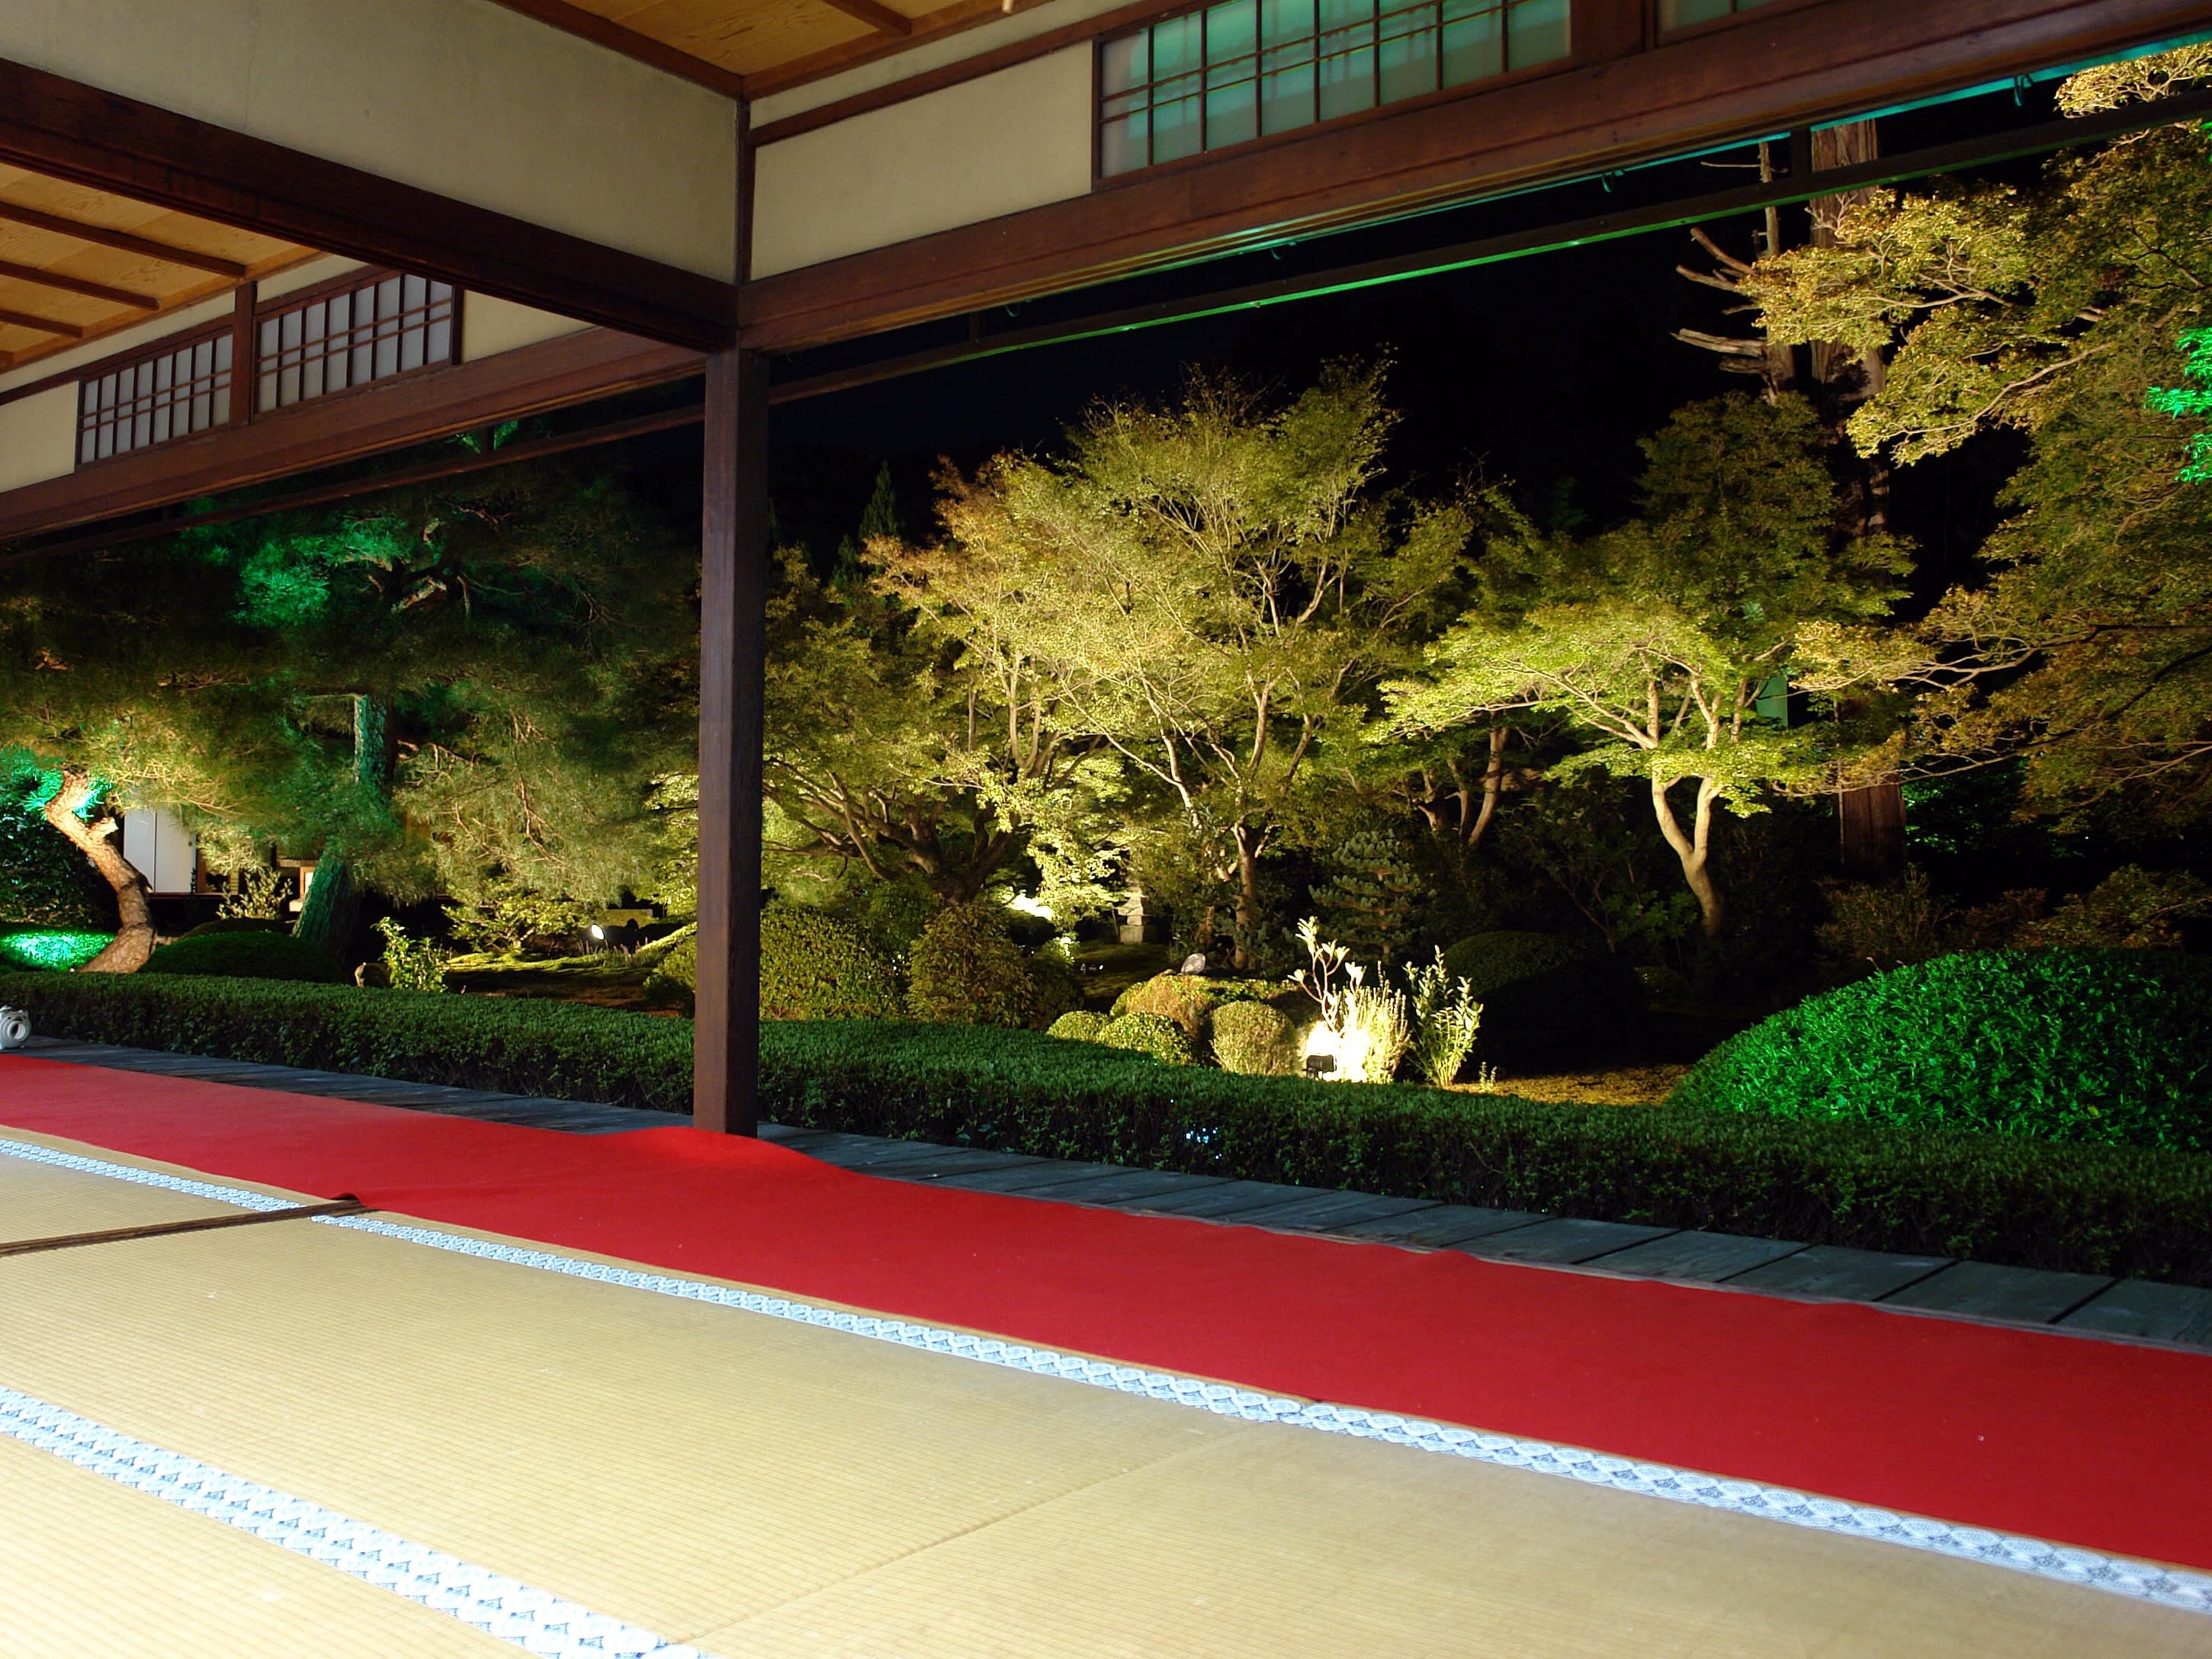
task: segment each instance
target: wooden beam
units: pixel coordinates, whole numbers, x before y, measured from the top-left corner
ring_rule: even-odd
[[[12,62],[0,59],[0,161],[320,250],[440,277],[458,286],[696,350],[721,349],[734,339],[734,285],[128,99]]]
[[[32,329],[71,339],[82,339],[87,331],[84,325],[0,307],[0,325]]]
[[[1046,3],[1044,0],[955,0],[951,3],[910,19],[911,32],[902,37],[879,35],[860,37],[746,76],[744,87],[748,99],[757,99],[893,55],[908,47],[955,34]],[[1176,9],[1180,0],[1144,0],[1149,14]]]
[[[432,461],[315,486],[276,497],[264,497],[146,523],[100,530],[60,543],[47,544],[0,556],[0,570],[173,534],[182,530],[271,515],[552,457],[699,423],[704,416],[702,404],[696,404],[543,439],[520,441],[495,451],[459,453]]]
[[[116,288],[102,283],[0,259],[0,276],[59,291],[137,309],[155,312],[161,308],[161,301],[155,296]]]
[[[0,201],[0,219],[90,244],[107,247],[179,266],[203,270],[235,281],[245,279],[248,267],[238,262],[129,233],[58,216]]]
[[[1205,258],[1649,161],[1995,81],[2205,27],[2203,0],[1834,0],[1826,3],[1752,13],[1726,29],[1463,94],[1419,100],[1119,180],[1078,198],[748,282],[741,301],[741,337],[750,349],[787,352]]]
[[[250,425],[220,428],[96,464],[70,474],[0,494],[0,541],[53,532],[399,448],[465,429],[696,375],[702,368],[699,354],[599,330],[574,333],[471,362],[406,375],[255,416]]]
[[[744,81],[739,75],[564,0],[495,0],[496,3],[644,64],[735,99],[744,95]]]
[[[765,572],[767,559],[767,371],[757,354],[734,350],[709,356],[706,364],[701,605],[700,734],[694,1126],[708,1132],[752,1135],[757,1127],[759,961]]]
[[[2062,150],[2189,120],[2212,119],[2212,90],[2197,90],[2087,116],[2047,122],[1824,169],[1812,168],[1809,154],[1771,180],[1650,203],[1572,220],[1549,222],[1472,240],[1426,247],[1357,264],[1301,271],[1296,275],[1056,320],[1027,328],[984,330],[980,315],[972,315],[967,338],[772,385],[773,407],[982,359],[1073,341],[1103,337],[1451,272],[1561,248],[1588,246],[1644,233],[1738,217],[1763,207],[1802,203],[1823,196],[1911,180]]]
[[[872,27],[880,33],[903,40],[915,33],[915,20],[874,0],[822,0],[823,3]]]

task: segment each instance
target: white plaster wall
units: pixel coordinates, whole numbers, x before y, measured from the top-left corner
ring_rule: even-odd
[[[264,303],[342,275],[349,270],[364,268],[362,262],[341,256],[326,255],[307,260],[255,283],[257,301]]]
[[[0,0],[0,56],[209,122],[725,281],[733,277],[736,214],[736,105],[730,100],[485,0]]]
[[[73,382],[0,405],[0,493],[63,476],[73,471],[77,409],[77,388]]]
[[[1121,8],[1127,0],[1047,0],[1047,3],[1026,7],[1019,11],[832,76],[756,100],[751,106],[750,118],[754,128],[859,94],[883,87]]]
[[[123,817],[123,856],[145,877],[154,894],[190,894],[194,889],[198,861],[196,840],[176,816],[167,809],[128,810]]]
[[[1084,44],[763,147],[757,155],[752,274],[762,276],[1088,193],[1091,186],[1092,50]]]
[[[590,325],[573,319],[475,292],[464,292],[461,344],[464,361],[473,362],[581,330]]]

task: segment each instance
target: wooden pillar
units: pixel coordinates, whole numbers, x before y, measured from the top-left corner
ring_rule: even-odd
[[[731,349],[706,356],[701,613],[700,793],[694,1125],[708,1132],[752,1134],[757,1124],[758,925],[761,870],[761,752],[767,518],[765,363],[756,352]]]

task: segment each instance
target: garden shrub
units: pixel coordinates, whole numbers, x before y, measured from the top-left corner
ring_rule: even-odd
[[[1001,908],[983,900],[944,908],[930,921],[909,952],[908,1006],[915,1018],[928,1022],[1041,1028],[1079,1002],[1079,994],[1072,996],[1073,976],[1057,963],[1037,964],[1011,939]]]
[[[2050,950],[1965,953],[1899,968],[1803,1001],[1721,1044],[1680,1081],[1669,1103],[1707,1110],[1973,1131],[2047,1140],[2212,1152],[2212,962],[2168,951]]]
[[[1188,1034],[1176,1022],[1161,1014],[1140,1012],[1127,1013],[1110,1019],[1100,1029],[1095,1041],[1107,1047],[1147,1054],[1162,1064],[1187,1066],[1195,1062],[1194,1047]]]
[[[155,951],[140,972],[147,975],[201,975],[336,984],[349,984],[350,977],[333,957],[317,946],[285,932],[252,930],[191,934]]]
[[[1227,1004],[1213,1012],[1209,1030],[1212,1056],[1223,1071],[1243,1075],[1272,1076],[1296,1074],[1299,1068],[1296,1023],[1282,1011],[1267,1002],[1240,1001]]]
[[[289,924],[280,920],[242,916],[220,917],[188,929],[180,938],[191,939],[216,934],[248,933],[289,933]]]
[[[1485,1062],[1522,1065],[1550,1059],[1569,1049],[1608,1046],[1641,1016],[1642,987],[1633,970],[1593,941],[1543,933],[1506,930],[1476,934],[1445,950],[1443,964],[1449,976],[1468,980],[1470,997],[1484,1009],[1475,1054]]]
[[[896,979],[889,960],[855,927],[831,915],[780,902],[765,907],[760,920],[760,1008],[763,1018],[770,1019],[896,1018],[902,1010]],[[649,996],[690,1007],[696,1000],[696,942],[691,936],[667,949],[644,984]]]
[[[1287,988],[1280,981],[1256,979],[1212,979],[1168,970],[1125,990],[1115,1000],[1112,1012],[1115,1017],[1135,1012],[1156,1013],[1173,1020],[1196,1042],[1204,1036],[1210,1015],[1216,1010],[1229,1004],[1266,1001],[1283,994]]]
[[[1047,1035],[1060,1039],[1097,1042],[1101,1031],[1110,1023],[1109,1016],[1091,1011],[1077,1010],[1060,1015],[1048,1029]]]
[[[82,853],[45,820],[41,809],[55,787],[54,775],[27,763],[21,750],[9,750],[0,740],[0,922],[27,924],[43,929],[88,933],[116,927],[117,908],[113,894]]]
[[[384,941],[380,966],[385,984],[393,989],[441,994],[447,988],[447,965],[452,953],[432,939],[411,938],[396,919],[386,916],[374,923],[374,929]]]
[[[857,1021],[767,1024],[760,1059],[763,1113],[782,1123],[1067,1158],[1888,1250],[2212,1285],[2212,1158],[2188,1153],[1659,1107],[1583,1107],[1395,1085],[1365,1089],[1157,1065],[1142,1055],[1020,1031]],[[684,1111],[690,1097],[691,1030],[684,1021],[555,1002],[208,978],[0,974],[0,1002],[27,1007],[39,1030],[57,1036],[483,1089]]]

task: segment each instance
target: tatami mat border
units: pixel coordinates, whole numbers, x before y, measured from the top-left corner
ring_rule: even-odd
[[[429,1228],[355,1216],[315,1218],[316,1224],[368,1232],[454,1253],[750,1312],[906,1346],[1157,1399],[1223,1416],[1316,1430],[1574,1480],[1621,1491],[1966,1559],[2212,1615],[2212,1577],[2029,1538],[1544,1442],[1324,1402],[1309,1401],[899,1320],[872,1316],[714,1283],[635,1269]],[[257,1208],[290,1201],[0,1139],[0,1151],[40,1162],[218,1198]]]
[[[194,1513],[204,1516],[453,1618],[535,1656],[629,1656],[634,1659],[705,1659],[693,1649],[332,1510],[128,1436],[42,1400],[0,1386],[0,1433],[64,1459],[80,1468]]]

